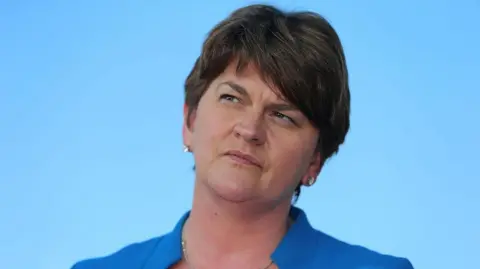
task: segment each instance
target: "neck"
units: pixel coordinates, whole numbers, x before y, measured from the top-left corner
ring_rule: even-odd
[[[195,190],[192,209],[184,228],[184,234],[189,261],[196,264],[196,268],[205,266],[206,269],[215,263],[220,268],[257,268],[268,264],[272,253],[288,229],[288,215],[290,207],[290,201],[261,210],[259,205],[255,207],[247,205],[249,203],[230,203],[201,190],[199,186],[195,186]]]

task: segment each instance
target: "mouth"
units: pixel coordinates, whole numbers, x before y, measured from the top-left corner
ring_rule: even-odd
[[[262,168],[262,165],[261,165],[259,160],[254,157],[253,156],[246,153],[240,152],[242,151],[231,150],[226,153],[226,157],[227,156],[234,161],[238,163],[246,165],[255,166],[259,168]]]

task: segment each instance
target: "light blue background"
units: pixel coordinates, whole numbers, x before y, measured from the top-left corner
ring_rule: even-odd
[[[201,43],[209,29],[236,7],[251,2],[214,0],[202,1],[3,1],[0,7],[0,268],[39,269],[68,268],[77,260],[110,253],[129,243],[140,241],[167,232],[190,205],[193,180],[191,156],[182,152],[181,134],[183,82],[200,50]],[[386,253],[409,257],[417,268],[480,268],[480,185],[479,180],[480,124],[480,5],[478,1],[291,1],[270,2],[291,9],[310,9],[325,15],[339,32],[345,47],[351,78],[352,104],[352,128],[340,153],[328,164],[313,188],[304,190],[298,205],[304,208],[316,227],[341,239]]]

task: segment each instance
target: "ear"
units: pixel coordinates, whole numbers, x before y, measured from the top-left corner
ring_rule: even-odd
[[[196,112],[195,111],[190,114],[190,116],[189,117],[190,108],[185,104],[184,103],[183,113],[183,117],[184,117],[182,129],[183,140],[183,144],[191,148],[193,146],[192,145],[193,123],[196,115],[195,116]]]
[[[313,155],[310,163],[306,173],[303,178],[302,177],[301,183],[306,186],[310,186],[314,184],[315,183],[317,178],[320,173],[323,166],[323,160],[322,156],[320,152],[316,151]],[[314,179],[313,183],[310,183],[309,181],[310,177]]]

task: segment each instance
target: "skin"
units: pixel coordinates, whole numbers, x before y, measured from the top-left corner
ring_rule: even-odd
[[[187,242],[189,267],[182,261],[173,268],[263,268],[269,264],[270,256],[288,229],[288,215],[294,190],[299,182],[305,185],[310,177],[316,178],[321,168],[321,156],[315,149],[319,133],[301,112],[277,95],[275,89],[270,87],[259,75],[255,67],[250,66],[240,73],[235,72],[235,62],[213,81],[201,99],[195,112],[187,119],[189,107],[184,108],[183,140],[193,153],[196,167],[196,179],[192,211],[184,227],[184,237]],[[254,165],[234,156],[225,153],[235,150],[248,154],[259,162]],[[186,126],[190,120],[190,129]]]

